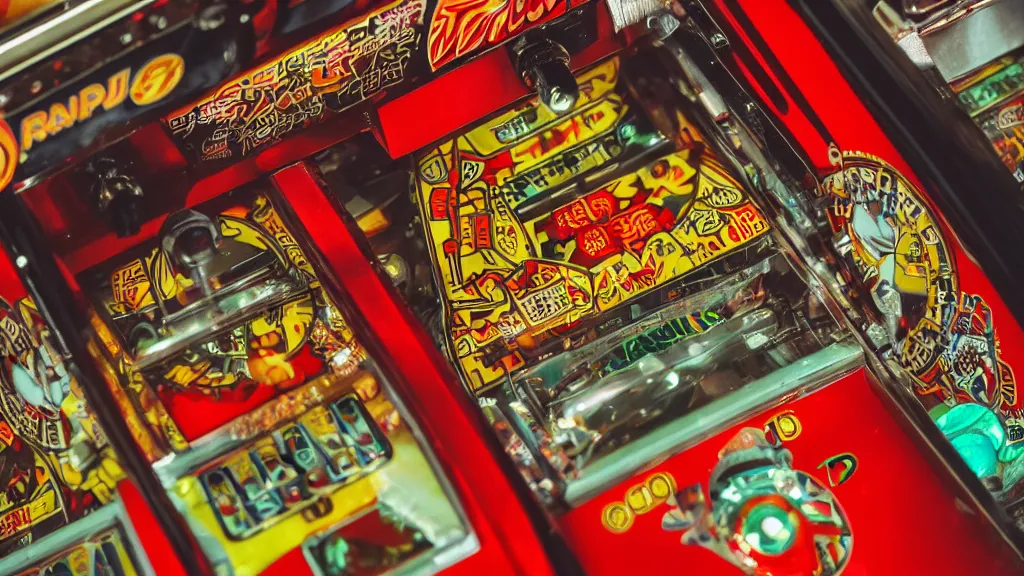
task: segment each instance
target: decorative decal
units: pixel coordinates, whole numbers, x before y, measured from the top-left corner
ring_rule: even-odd
[[[356,20],[339,26],[292,51],[223,85],[204,99],[167,117],[164,121],[176,141],[203,162],[244,156],[253,151],[374,96],[404,80],[422,28],[426,0],[401,0]]]
[[[217,209],[208,209],[222,236],[222,252],[253,266],[256,261],[287,270],[291,277],[301,278],[309,289],[251,320],[141,374],[132,369],[137,349],[157,340],[166,319],[183,310],[195,288],[186,271],[178,269],[156,239],[84,273],[80,281],[106,316],[121,342],[108,341],[107,347],[121,352],[121,371],[127,375],[132,393],[140,396],[139,404],[146,407],[147,420],[161,429],[160,436],[192,440],[233,418],[226,416],[207,421],[197,417],[195,402],[234,406],[238,416],[248,413],[267,415],[256,407],[287,391],[296,402],[307,385],[326,374],[348,374],[366,357],[343,317],[329,300],[303,251],[268,197],[257,193],[244,203]],[[180,442],[171,442],[176,451],[188,447]],[[161,405],[166,406],[171,418],[163,417]],[[281,409],[273,409],[271,416],[282,413]]]
[[[605,184],[591,184],[591,192],[552,203],[550,196],[581,176],[639,152],[666,145],[666,141],[636,110],[618,80],[618,59],[611,59],[580,75],[581,97],[573,114],[558,118],[534,100],[427,152],[419,161],[418,194],[425,230],[445,304],[451,351],[466,384],[477,393],[505,381],[505,376],[522,368],[544,341],[565,338],[568,329],[659,287],[743,246],[768,232],[768,223],[723,165],[703,146],[670,153]]]
[[[602,375],[610,374],[624,369],[634,364],[641,359],[650,355],[659,353],[667,349],[676,342],[704,332],[726,320],[715,311],[708,310],[701,313],[693,313],[683,317],[674,319],[661,325],[649,329],[643,333],[623,341],[619,350],[613,351],[611,356],[601,368]]]
[[[643,482],[638,484],[627,490],[623,502],[614,502],[606,506],[602,512],[602,524],[608,531],[618,534],[628,531],[632,525],[636,516],[648,513],[672,497],[676,490],[676,483],[671,474],[662,472],[652,475]]]
[[[977,404],[997,415],[1002,424],[1004,444],[992,448],[1004,465],[1024,453],[1024,410],[1012,369],[1001,359],[990,309],[981,297],[962,292],[954,256],[938,222],[917,188],[894,168],[877,157],[858,152],[841,152],[833,146],[829,154],[838,171],[824,180],[824,188],[835,201],[829,217],[835,230],[845,232],[851,241],[850,258],[886,322],[897,351],[897,361],[913,378],[912,386],[919,395],[945,405]],[[997,473],[996,486],[1002,485]]]
[[[132,102],[139,106],[156,103],[173,91],[185,73],[185,63],[181,56],[171,53],[155,57],[142,66],[132,78],[132,69],[127,67],[110,74],[105,81],[92,83],[84,86],[65,100],[48,103],[46,108],[33,111],[21,117],[20,128],[22,150],[29,152],[34,146],[61,132],[82,123],[103,112],[112,110],[122,105],[130,94]]]
[[[117,483],[124,475],[93,415],[85,405],[81,389],[52,342],[50,330],[29,298],[12,305],[0,298],[0,338],[3,348],[3,358],[0,362],[0,556],[27,545],[46,534],[83,516],[111,499]]]
[[[242,540],[276,523],[287,515],[301,513],[311,521],[331,511],[329,505],[322,504],[322,497],[366,475],[391,458],[391,448],[383,432],[377,426],[356,397],[348,396],[326,408],[317,408],[303,415],[298,422],[288,425],[251,446],[245,451],[230,457],[201,474],[200,479],[225,534],[231,540]]]
[[[780,447],[785,443],[796,439],[802,432],[802,425],[792,410],[786,410],[770,418],[764,425],[764,433],[767,441],[774,447]]]
[[[818,466],[817,469],[825,469],[830,486],[835,487],[841,485],[851,479],[858,466],[858,459],[851,453],[842,453],[827,459]]]
[[[853,535],[845,513],[832,493],[815,477],[792,468],[792,456],[790,451],[769,446],[761,431],[745,427],[723,448],[709,481],[710,501],[700,484],[682,489],[669,500],[670,509],[661,520],[665,531],[682,531],[682,544],[706,547],[749,574],[803,574],[825,576],[836,576],[846,567],[852,551]]]
[[[176,54],[164,54],[156,57],[144,64],[134,79],[129,94],[134,103],[141,106],[154,103],[164,98],[175,88],[184,75],[185,69],[185,63],[183,58]]]
[[[456,59],[483,48],[493,47],[521,32],[566,13],[571,8],[583,3],[577,0],[438,0],[430,25],[428,40],[428,51],[431,68],[435,70]]]

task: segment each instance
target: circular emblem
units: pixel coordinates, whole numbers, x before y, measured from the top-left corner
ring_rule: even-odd
[[[7,186],[13,178],[15,170],[17,166],[19,156],[17,142],[14,135],[6,121],[0,118],[0,190]]]
[[[130,92],[130,97],[134,103],[141,106],[155,103],[166,96],[177,86],[184,74],[185,67],[184,61],[179,55],[168,53],[156,57],[148,61],[139,71],[133,80]]]

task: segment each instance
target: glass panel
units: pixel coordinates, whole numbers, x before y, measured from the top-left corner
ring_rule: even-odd
[[[713,409],[719,426],[751,409],[731,394],[803,359],[833,375],[848,366],[853,353],[820,355],[848,336],[806,283],[784,247],[775,240],[768,217],[681,99],[673,96],[656,51],[602,61],[576,75],[581,95],[574,109],[560,117],[532,97],[415,155],[411,208],[403,197],[409,184],[408,165],[376,152],[371,140],[346,143],[320,156],[324,179],[358,221],[389,275],[447,354],[527,480],[546,501],[575,493],[574,482],[607,482],[612,469],[628,472],[645,463],[628,461],[628,454],[655,444],[653,433],[689,414]],[[818,372],[808,368],[787,391],[821,383]],[[734,407],[723,411],[717,401],[723,398]]]
[[[78,275],[79,284],[95,305],[94,324],[107,349],[96,353],[108,364],[130,412],[142,414],[157,471],[214,565],[238,575],[260,573],[287,555],[303,554],[316,572],[333,575],[353,565],[361,575],[414,566],[453,547],[466,553],[473,537],[415,426],[321,282],[283,201],[262,182],[166,217],[158,235]]]

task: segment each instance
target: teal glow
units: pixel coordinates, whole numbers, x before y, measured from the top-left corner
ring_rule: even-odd
[[[951,443],[968,466],[979,478],[997,475],[998,466],[997,453],[988,439],[984,435],[973,433],[966,433],[951,439]]]
[[[797,530],[792,518],[786,511],[774,504],[764,504],[753,507],[743,522],[743,539],[760,553],[774,556],[783,554],[793,546]]]

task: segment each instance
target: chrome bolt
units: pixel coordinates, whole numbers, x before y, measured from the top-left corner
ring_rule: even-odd
[[[725,35],[720,33],[716,33],[710,37],[710,42],[714,48],[720,50],[729,46],[729,42]]]
[[[647,24],[648,30],[660,39],[667,39],[679,26],[679,21],[668,11],[655,14],[648,17]]]
[[[154,15],[149,16],[149,22],[153,25],[159,30],[163,30],[168,26],[168,21],[166,17],[162,15]]]

